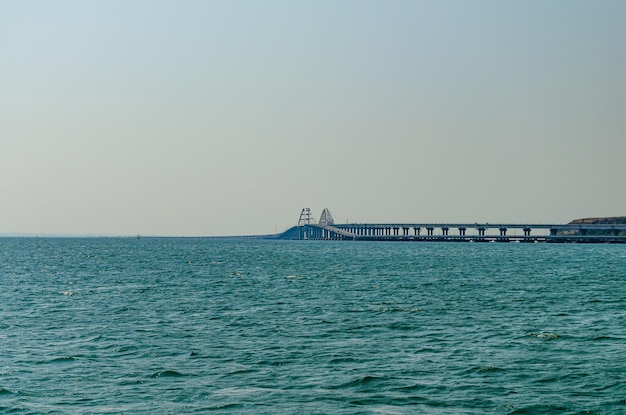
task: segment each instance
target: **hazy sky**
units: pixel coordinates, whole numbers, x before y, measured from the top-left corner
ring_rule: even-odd
[[[626,1],[364,1],[242,1],[111,1],[47,1],[0,0],[0,233],[143,235],[222,235],[272,233],[296,224],[301,208],[310,206],[317,217],[328,206],[337,222],[401,222],[461,221],[562,222],[585,216],[626,215]]]

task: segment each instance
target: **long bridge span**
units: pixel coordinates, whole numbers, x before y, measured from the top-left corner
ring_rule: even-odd
[[[310,208],[303,208],[297,225],[278,235],[279,239],[318,240],[352,240],[375,241],[435,241],[478,242],[571,242],[594,243],[626,243],[626,224],[593,224],[589,223],[573,224],[528,224],[506,223],[362,223],[336,224],[327,208],[322,211],[319,221],[315,221]]]

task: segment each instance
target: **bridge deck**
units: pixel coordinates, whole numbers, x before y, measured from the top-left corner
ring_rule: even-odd
[[[349,224],[334,224],[333,226],[340,229],[387,228],[418,228],[425,229],[429,227],[439,229],[443,228],[456,229],[462,228],[473,229],[483,228],[488,229],[498,229],[502,228],[511,229],[522,229],[526,228],[535,229],[556,229],[560,231],[572,230],[573,231],[584,229],[589,230],[619,230],[626,231],[626,224],[534,224],[512,223],[363,223],[361,224],[355,223]]]
[[[570,223],[566,224],[534,223],[490,223],[486,222],[426,223],[357,223],[335,224],[329,211],[325,209],[318,224],[313,221],[310,208],[303,208],[297,225],[277,237],[286,239],[355,240],[400,240],[423,241],[429,240],[452,241],[496,241],[537,242],[541,241],[558,242],[626,242],[626,224]],[[517,235],[519,229],[524,235]]]
[[[386,241],[435,241],[458,242],[568,242],[591,243],[626,243],[626,225],[548,225],[542,224],[538,227],[534,225],[508,224],[459,224],[381,224],[311,225],[296,226],[285,232],[281,238],[286,239],[335,240]],[[510,228],[523,230],[523,235],[513,232],[507,232]]]

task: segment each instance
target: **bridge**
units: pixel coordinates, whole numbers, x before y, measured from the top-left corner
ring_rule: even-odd
[[[589,223],[573,224],[526,224],[504,223],[386,223],[382,224],[366,223],[336,224],[329,210],[325,208],[316,223],[310,208],[303,208],[297,225],[278,235],[278,239],[315,240],[352,240],[375,241],[427,241],[470,242],[539,242],[626,243],[626,224],[593,224]]]

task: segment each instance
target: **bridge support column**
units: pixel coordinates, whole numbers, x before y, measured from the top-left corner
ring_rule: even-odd
[[[441,228],[442,232],[443,237],[444,236],[448,236],[448,234],[449,228],[447,227],[443,227]]]
[[[414,227],[414,232],[415,236],[419,236],[421,231],[421,228],[419,227]]]
[[[505,237],[507,232],[507,228],[501,227],[500,229],[499,227],[500,235],[501,237]]]
[[[531,232],[531,228],[526,228],[528,227],[524,228],[523,227],[524,236],[530,236]]]
[[[458,229],[459,231],[459,235],[461,236],[465,236],[467,228],[463,227],[459,227]]]
[[[433,236],[433,232],[434,228],[432,227],[428,227],[426,228],[427,230],[427,235],[429,236]]]
[[[482,227],[478,227],[480,228],[477,228],[479,236],[484,237],[485,235],[486,228]]]
[[[393,230],[393,232],[394,236],[398,236],[399,234],[399,229],[398,227],[394,227]]]
[[[410,228],[406,227],[401,228],[403,229],[403,236],[408,236],[409,234],[409,229]]]

